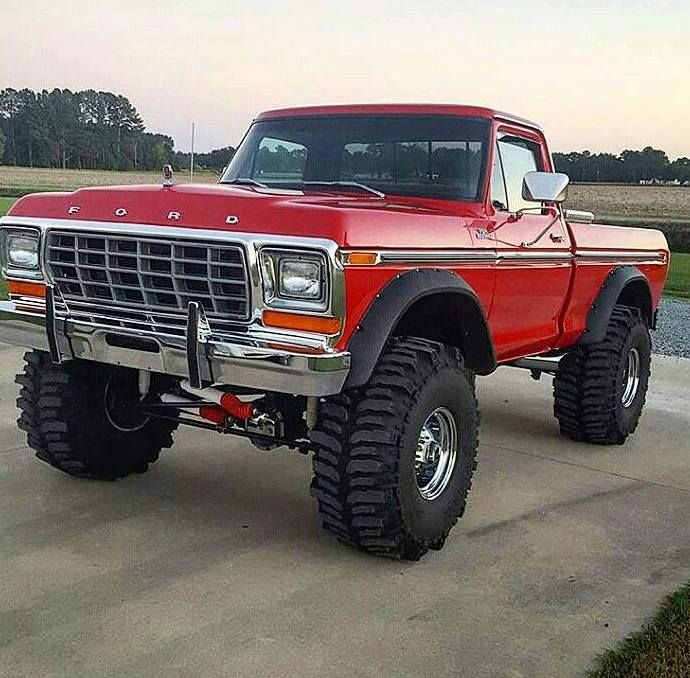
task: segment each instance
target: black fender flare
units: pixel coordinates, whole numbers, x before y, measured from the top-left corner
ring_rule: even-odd
[[[491,333],[482,304],[473,289],[459,276],[451,271],[439,269],[413,269],[395,276],[378,294],[367,310],[349,341],[347,349],[351,354],[351,369],[344,388],[356,388],[365,384],[369,379],[387,341],[409,309],[420,300],[438,295],[453,295],[467,314],[467,322],[457,326],[457,345],[463,348],[466,365],[480,374],[490,374],[497,366]]]
[[[588,313],[584,332],[579,341],[578,345],[586,345],[599,342],[604,339],[614,307],[623,296],[625,305],[637,307],[640,311],[643,318],[649,327],[654,327],[654,317],[651,291],[647,277],[635,266],[625,265],[616,268],[610,273],[602,285]]]

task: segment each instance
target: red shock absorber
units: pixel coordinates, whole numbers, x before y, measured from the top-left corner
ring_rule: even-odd
[[[199,408],[199,414],[202,418],[212,422],[218,425],[224,425],[228,416],[224,409],[219,406],[213,405],[204,405]]]
[[[215,387],[199,388],[192,388],[188,381],[184,380],[180,385],[182,389],[216,404],[202,405],[199,410],[200,416],[219,425],[224,423],[228,416],[241,421],[245,421],[259,414],[257,408],[251,403],[244,403],[235,395]]]
[[[220,399],[220,405],[227,414],[236,419],[244,421],[253,417],[258,414],[257,410],[252,403],[243,403],[238,397],[231,393],[224,393]]]
[[[220,399],[220,405],[204,405],[199,408],[199,414],[201,417],[219,425],[223,425],[229,416],[235,419],[244,421],[253,417],[258,413],[257,409],[250,403],[241,402],[234,394],[228,393],[224,393]]]

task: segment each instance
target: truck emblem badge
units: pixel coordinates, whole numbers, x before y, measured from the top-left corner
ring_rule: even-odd
[[[170,211],[167,216],[168,220],[180,220],[182,216],[183,215],[179,212],[175,211]]]
[[[229,225],[235,225],[239,223],[239,217],[235,215],[228,215],[226,218],[225,223]]]
[[[174,173],[171,165],[168,164],[163,167],[163,187],[171,187],[173,184]]]
[[[78,206],[70,206],[68,209],[68,214],[78,214],[80,211],[80,207]]]
[[[475,235],[477,239],[482,240],[490,239],[490,235],[487,229],[482,228],[476,229]]]
[[[128,212],[127,209],[123,208],[119,208],[114,211],[115,216],[122,217],[127,216]]]

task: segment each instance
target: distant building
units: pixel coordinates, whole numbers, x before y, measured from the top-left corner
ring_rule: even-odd
[[[644,179],[639,181],[639,185],[672,186],[679,186],[683,185],[686,186],[690,185],[690,181],[685,181],[683,184],[679,179],[670,180],[666,180],[654,178],[653,179],[645,180]]]

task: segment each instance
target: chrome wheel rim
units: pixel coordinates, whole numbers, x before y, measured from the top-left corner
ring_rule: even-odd
[[[454,471],[457,457],[457,449],[458,439],[456,422],[451,412],[446,407],[439,407],[428,416],[420,431],[415,458],[415,468],[417,487],[420,494],[425,500],[431,501],[439,497],[446,488]]]
[[[637,394],[640,380],[640,356],[639,351],[635,348],[631,348],[627,356],[627,360],[623,377],[624,390],[621,399],[623,407],[627,408],[631,406]]]

